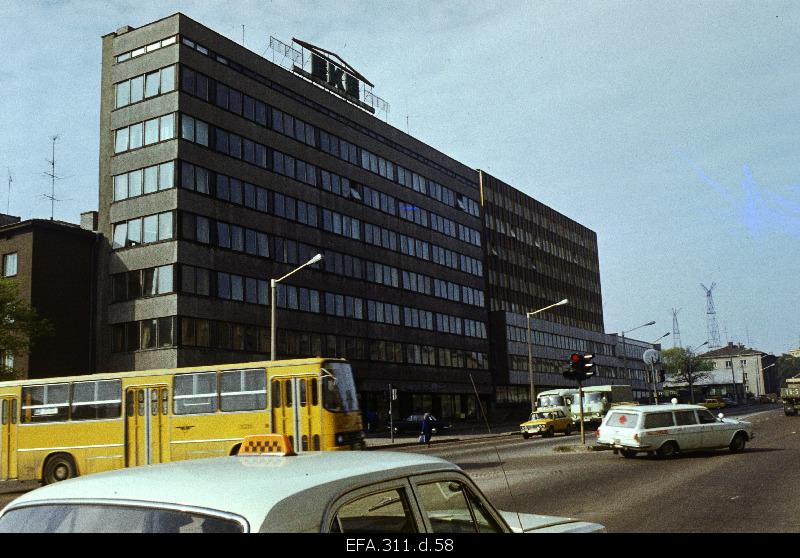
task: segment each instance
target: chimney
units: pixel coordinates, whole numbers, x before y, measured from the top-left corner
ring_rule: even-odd
[[[81,220],[80,224],[81,228],[87,230],[95,232],[98,230],[98,211],[89,211],[80,214]]]

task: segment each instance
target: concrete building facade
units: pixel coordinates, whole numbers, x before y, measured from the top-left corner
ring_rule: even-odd
[[[22,221],[2,215],[4,224],[0,228],[0,249],[3,276],[15,280],[20,298],[35,310],[38,316],[49,321],[55,333],[35,339],[29,352],[19,355],[3,354],[4,376],[26,379],[89,373],[95,372],[95,352],[93,340],[93,312],[96,287],[95,280],[96,256],[99,240],[97,235],[74,224],[57,221],[34,219]]]
[[[124,27],[103,38],[100,161],[99,228],[106,241],[101,254],[97,341],[103,370],[143,369],[263,359],[269,352],[269,279],[281,277],[319,252],[324,261],[293,276],[278,288],[277,358],[305,355],[341,356],[352,360],[363,409],[386,410],[389,383],[400,392],[397,415],[427,408],[444,417],[476,416],[475,390],[484,399],[491,397],[477,172],[390,126],[304,76],[287,71],[187,17],[177,14],[138,28]]]

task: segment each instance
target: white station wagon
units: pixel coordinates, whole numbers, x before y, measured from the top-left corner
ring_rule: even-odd
[[[640,452],[656,454],[660,457],[672,457],[680,452],[694,450],[721,448],[727,447],[733,452],[740,452],[754,436],[752,424],[745,421],[723,418],[722,413],[717,418],[705,407],[699,405],[673,404],[662,405],[628,406],[615,407],[607,413],[597,433],[597,443],[620,451],[624,457],[633,457]]]
[[[184,461],[99,473],[44,486],[18,498],[0,511],[0,532],[298,532],[385,533],[536,532],[605,532],[603,525],[567,518],[497,511],[460,467],[436,457],[395,452],[308,452],[294,455],[286,439],[276,443],[270,436],[248,437],[242,447],[248,455]]]

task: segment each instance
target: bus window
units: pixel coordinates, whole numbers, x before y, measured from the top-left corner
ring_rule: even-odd
[[[318,382],[316,378],[311,380],[311,384],[312,406],[317,406],[319,402],[318,399]]]
[[[272,380],[272,407],[277,408],[281,407],[281,397],[280,382],[276,380]]]
[[[305,378],[299,378],[300,404],[301,406],[305,407],[307,403],[307,382]]]
[[[261,410],[266,409],[266,373],[263,369],[236,370],[221,372],[220,378],[221,411],[230,411]]]
[[[286,407],[292,407],[292,384],[289,380],[284,382],[285,392],[285,400],[284,402]]]
[[[107,380],[104,381],[77,382],[73,384],[73,391],[71,411],[71,420],[90,420],[119,418],[121,414],[121,380]]]
[[[22,408],[26,411],[23,416],[23,422],[55,422],[67,420],[69,411],[69,383],[22,387],[22,397],[25,404]]]
[[[217,410],[217,376],[215,372],[203,372],[199,373],[175,375],[174,380],[174,414],[190,414],[211,413]]]
[[[327,373],[323,378],[323,405],[326,410],[337,412],[349,412],[358,411],[358,405],[355,387],[351,369],[349,364],[339,363],[326,363]]]

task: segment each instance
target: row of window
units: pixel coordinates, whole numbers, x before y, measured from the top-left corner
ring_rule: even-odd
[[[174,161],[169,161],[164,163],[135,170],[114,176],[114,202],[173,188],[175,184],[175,168]]]
[[[245,118],[312,147],[318,147],[324,152],[355,165],[359,165],[357,146],[337,136],[321,130],[317,139],[317,128],[276,108],[272,107],[220,82],[193,70],[185,66],[181,66],[181,86],[183,91]],[[361,148],[361,168],[377,174],[405,186],[452,207],[457,207],[475,217],[480,217],[480,206],[476,201],[466,196],[457,194],[448,188],[419,175]]]
[[[432,312],[403,306],[403,322],[400,318],[400,306],[393,304],[289,285],[279,284],[276,291],[277,307],[308,312],[408,327],[434,330]],[[180,292],[268,306],[269,293],[267,280],[192,266],[181,265]],[[168,265],[112,275],[112,300],[116,302],[170,293],[175,291],[173,265]],[[486,338],[485,323],[445,314],[437,314],[437,330],[441,332]],[[153,348],[163,346],[158,339],[157,323],[148,322],[148,326],[142,330],[141,348]],[[164,341],[171,339],[171,328],[164,333]]]
[[[177,41],[177,36],[172,36],[150,44],[133,50],[122,53],[116,56],[116,62],[120,63],[125,61],[176,43]]]
[[[115,130],[115,154],[121,153],[175,138],[175,122],[176,114],[173,113],[128,126]]]
[[[120,222],[114,224],[113,233],[112,248],[115,249],[173,239],[173,212],[164,212],[158,214],[146,216]]]
[[[156,71],[135,77],[115,84],[115,108],[120,108],[153,97],[170,92],[175,90],[175,65],[171,65]]]
[[[580,352],[595,354],[613,355],[612,346],[594,341],[538,331],[532,331],[532,339],[535,344],[549,347],[553,347]],[[523,343],[527,343],[527,339],[526,328],[506,325],[506,335],[508,340]]]
[[[22,387],[21,423],[33,423],[113,419],[122,417],[122,388],[120,379],[26,386]],[[262,368],[181,374],[173,376],[173,413],[177,415],[207,413],[219,411],[226,412],[266,410],[266,371]],[[134,396],[131,392],[127,398],[128,415],[135,415],[134,407],[139,406],[138,413],[143,414],[144,398],[134,401]],[[168,411],[168,402],[164,391],[160,402],[157,393],[153,393],[153,404],[163,406],[160,412],[166,415]]]
[[[318,183],[316,166],[233,133],[211,126],[200,120],[181,113],[181,138],[206,147],[213,147],[216,151],[272,171],[315,187]],[[448,226],[444,227],[445,218],[436,215],[436,224],[442,227],[439,232],[477,246],[481,245],[480,232],[464,225],[447,220]],[[400,217],[427,228],[433,228],[428,221],[428,211],[409,204],[399,203]],[[198,186],[196,181],[193,190],[208,194],[208,189],[205,184]],[[349,185],[350,194],[354,197],[354,185]],[[356,198],[363,201],[364,197],[359,192]],[[213,134],[213,142],[210,138],[209,134]],[[191,180],[187,180],[188,185],[192,185]]]
[[[346,358],[352,360],[373,360],[431,366],[477,369],[488,369],[488,358],[486,353],[457,349],[336,335],[329,335],[280,329],[277,336],[276,349],[280,358],[315,355]],[[180,322],[180,336],[174,336],[174,344],[189,347],[213,348],[268,353],[270,340],[268,328],[203,319],[169,317],[114,325],[112,329],[113,347],[115,351],[138,350],[133,347],[141,336],[140,330],[153,324],[158,328],[168,328],[171,332],[176,320]],[[129,337],[134,342],[126,342]]]

